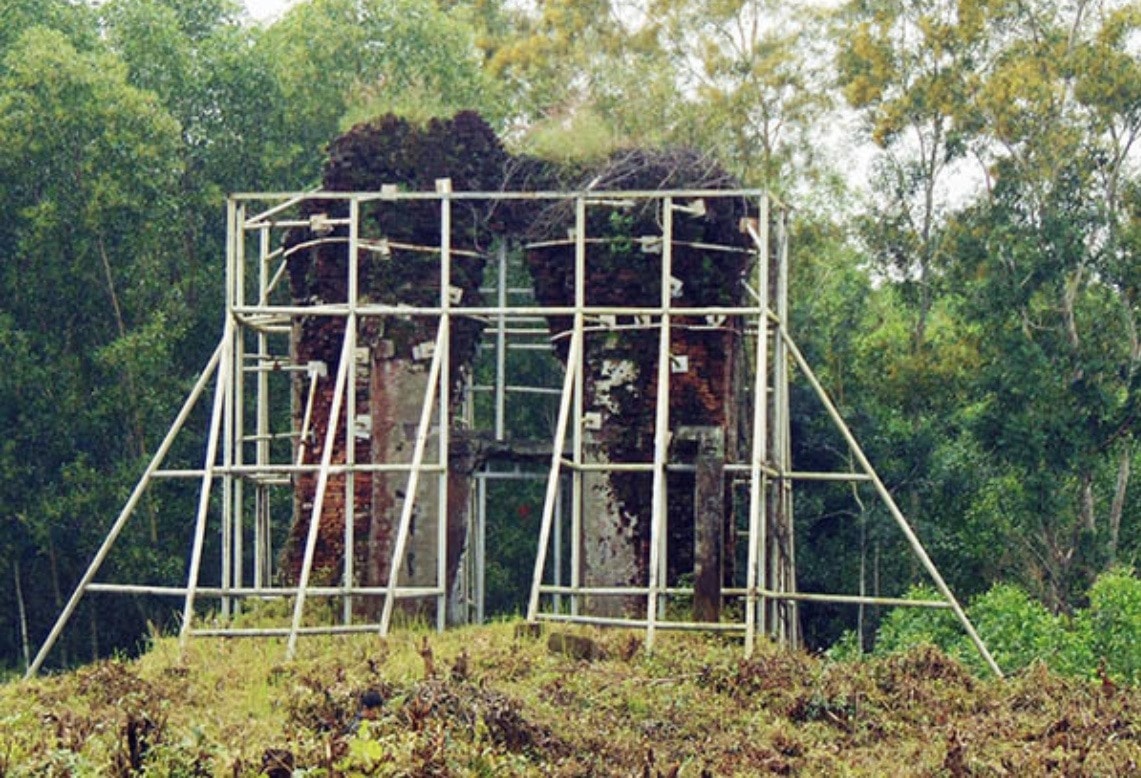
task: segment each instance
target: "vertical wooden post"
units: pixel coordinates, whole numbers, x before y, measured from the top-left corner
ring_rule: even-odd
[[[694,505],[694,595],[693,618],[699,622],[716,622],[720,620],[722,597],[724,532],[725,521],[723,476],[725,460],[724,430],[720,427],[704,427],[699,430],[696,458]]]

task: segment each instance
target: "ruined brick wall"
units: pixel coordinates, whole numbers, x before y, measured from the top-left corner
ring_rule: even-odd
[[[311,415],[310,433],[305,442],[304,465],[322,461],[334,394],[334,379],[337,373],[344,334],[344,319],[309,319],[299,327],[294,339],[295,359],[303,365],[316,360],[327,364],[326,375],[318,380]],[[350,512],[346,499],[346,476],[330,475],[323,503],[311,577],[313,584],[330,585],[341,583],[344,556],[345,522]],[[292,529],[283,572],[291,582],[300,579],[304,545],[317,488],[318,473],[296,475],[294,493],[296,520]],[[352,514],[356,538],[361,538],[369,532],[373,512],[371,504],[372,475],[358,472],[354,477]],[[356,380],[356,403],[351,412],[354,419],[366,418],[369,411],[369,364],[358,362]],[[343,407],[333,443],[332,464],[345,464],[347,451]],[[308,379],[295,385],[294,428],[300,430],[308,391]],[[357,462],[372,462],[368,436],[354,435],[354,457]],[[364,561],[359,553],[354,558],[356,565]]]
[[[411,191],[434,191],[438,178],[450,178],[456,191],[499,189],[508,160],[492,130],[476,114],[462,113],[450,120],[434,120],[421,128],[391,115],[353,128],[331,144],[322,183],[329,191],[377,191],[394,184]],[[361,320],[358,338],[354,455],[357,463],[409,464],[427,382],[428,362],[418,350],[422,343],[436,341],[438,317],[376,317]],[[353,516],[355,539],[353,554],[356,584],[386,585],[408,473],[356,474],[351,507],[346,504],[344,476],[331,477],[321,511],[312,582],[339,583],[343,578],[345,517]],[[460,430],[452,429],[448,506],[439,509],[437,475],[421,475],[412,538],[401,583],[428,585],[436,583],[437,517],[447,522],[447,584],[454,582],[465,534],[473,462]],[[394,247],[388,256],[363,250],[355,258],[362,301],[419,306],[436,306],[440,298],[439,252]],[[303,228],[286,237],[292,300],[303,305],[346,301],[348,280],[347,229],[341,226],[324,235]],[[325,361],[328,374],[318,385],[306,462],[319,462],[333,397],[333,384],[344,336],[344,320],[311,315],[295,326],[294,348],[297,361]],[[430,248],[441,244],[439,203],[402,201],[366,204],[359,219],[359,236]],[[504,217],[478,205],[470,205],[454,214],[452,244],[459,252],[452,262],[451,285],[459,288],[464,300],[478,299],[485,252]],[[472,318],[454,317],[449,343],[452,419],[481,334],[482,324]],[[298,579],[317,481],[317,474],[305,474],[295,480],[295,519],[283,564],[285,575]],[[303,215],[347,216],[347,205],[314,200],[304,204]],[[347,445],[341,419],[332,454],[334,463],[344,463]],[[295,386],[295,426],[300,427],[305,385]],[[425,461],[438,461],[438,441],[434,436]]]
[[[655,318],[649,327],[637,330],[635,317],[619,317],[611,331],[594,326],[585,341],[584,393],[586,410],[599,413],[600,425],[584,431],[584,454],[591,463],[653,461],[659,336]],[[726,452],[735,452],[738,446],[736,388],[740,373],[743,323],[735,319],[673,316],[670,337],[670,354],[682,358],[670,376],[670,427],[713,426],[724,429]],[[584,475],[584,536],[583,583],[588,586],[646,584],[653,480],[650,472],[594,472]],[[740,306],[743,301],[742,278],[749,264],[749,242],[739,229],[742,218],[756,215],[752,206],[739,198],[710,198],[704,214],[676,213],[673,222],[672,277],[681,283],[672,301],[679,307]],[[587,235],[606,240],[588,244],[586,267],[586,303],[595,306],[658,307],[661,299],[661,250],[643,251],[642,237],[662,234],[657,201],[644,206],[631,212],[594,207],[588,212]],[[600,190],[735,189],[739,184],[706,157],[690,151],[652,152],[634,150],[616,154],[601,170],[591,171],[592,187]],[[670,580],[693,570],[694,484],[691,475],[674,473],[669,475]],[[568,245],[532,249],[527,257],[538,299],[546,305],[573,305],[574,246]],[[538,216],[529,237],[537,242],[563,236],[574,225],[573,212],[563,203]],[[589,605],[593,612],[638,615],[644,610],[645,598],[603,599]],[[565,360],[570,318],[550,317],[549,322]],[[726,246],[737,251],[712,251],[702,245]]]
[[[472,113],[418,127],[390,116],[355,128],[331,144],[324,185],[333,191],[376,191],[391,183],[412,191],[432,191],[438,178],[450,178],[455,191],[586,189],[588,180],[599,190],[733,189],[738,183],[704,156],[691,152],[623,152],[581,178],[530,159],[509,158],[487,125]],[[371,318],[360,325],[355,416],[370,420],[353,442],[356,462],[408,463],[427,382],[427,362],[416,354],[419,344],[436,340],[436,317]],[[595,329],[585,341],[586,409],[600,413],[601,425],[585,431],[586,456],[592,462],[645,462],[653,460],[659,331],[653,321],[638,329],[632,317],[610,331]],[[727,452],[738,448],[735,385],[739,377],[743,323],[734,319],[674,316],[670,351],[687,363],[671,373],[670,424],[723,428]],[[646,581],[653,476],[647,472],[610,472],[585,475],[583,582],[587,585],[640,584]],[[351,507],[346,503],[343,477],[332,478],[321,515],[314,582],[341,581],[345,516],[354,520],[357,583],[386,584],[407,473],[357,475]],[[748,242],[738,228],[743,217],[755,215],[741,198],[711,198],[702,213],[678,213],[674,219],[673,276],[679,283],[674,303],[692,307],[740,305]],[[662,234],[657,200],[631,210],[590,209],[588,235],[606,241],[589,245],[587,305],[657,307],[660,302],[660,252],[644,251],[640,238]],[[465,203],[453,211],[453,246],[457,248],[451,280],[466,301],[478,299],[484,253],[497,235],[523,242],[564,238],[574,223],[572,200],[549,205],[536,201]],[[470,479],[476,460],[450,418],[453,433],[447,506],[439,506],[436,476],[423,477],[416,502],[415,534],[402,579],[418,585],[435,582],[437,515],[447,521],[449,587],[456,574],[466,527]],[[435,307],[441,295],[438,256],[394,247],[389,258],[367,251],[355,257],[363,300]],[[293,299],[302,305],[345,301],[349,260],[343,241],[290,253],[289,268]],[[380,201],[367,204],[360,221],[360,237],[424,246],[440,244],[438,202]],[[308,462],[317,461],[327,424],[344,324],[335,318],[307,317],[296,328],[297,359],[325,361],[329,373],[319,386]],[[540,304],[564,306],[573,303],[573,244],[529,250],[527,260]],[[672,577],[693,570],[694,492],[692,475],[669,475],[670,567]],[[454,318],[449,351],[453,401],[476,352],[482,324],[461,316]],[[284,570],[297,578],[317,477],[307,474],[296,481],[297,516]],[[551,317],[549,325],[564,359],[570,318]],[[636,613],[645,598],[634,602],[611,601],[598,607]],[[332,461],[344,462],[346,442],[338,431]],[[315,239],[308,230],[295,231],[286,248]],[[306,206],[306,216],[328,207],[315,200]],[[428,449],[428,461],[437,461],[434,439]],[[706,246],[739,247],[738,251],[712,251]],[[344,238],[348,232],[338,227],[329,238]],[[346,216],[343,208],[327,215]]]

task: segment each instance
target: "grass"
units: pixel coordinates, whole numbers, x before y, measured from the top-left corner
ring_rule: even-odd
[[[182,657],[174,638],[156,637],[149,652],[136,661],[107,661],[55,676],[0,685],[0,776],[45,775],[323,776],[384,775],[921,775],[1127,775],[1141,769],[1141,694],[1136,687],[1060,678],[1039,665],[1007,681],[981,680],[932,647],[860,662],[834,662],[765,645],[746,662],[737,643],[719,637],[662,634],[652,655],[643,651],[639,633],[553,628],[590,642],[590,659],[578,659],[583,642],[517,635],[517,622],[436,633],[417,627],[383,638],[364,636],[302,639],[296,661],[284,663],[284,644],[277,640],[196,640]],[[385,702],[362,724],[362,694],[377,691]]]

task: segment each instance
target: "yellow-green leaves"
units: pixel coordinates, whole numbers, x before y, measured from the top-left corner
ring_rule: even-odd
[[[425,116],[450,115],[460,109],[478,109],[493,118],[498,112],[490,83],[482,70],[483,56],[476,47],[474,30],[459,19],[450,18],[430,0],[313,0],[295,6],[266,32],[260,44],[276,66],[276,74],[305,148],[314,156],[346,123],[388,112]]]
[[[60,32],[32,27],[19,38],[4,60],[5,72],[0,78],[0,146],[7,152],[0,169],[9,188],[38,190],[42,197],[63,199],[67,219],[83,219],[94,226],[107,219],[110,208],[139,213],[145,206],[142,200],[157,193],[179,175],[178,165],[171,160],[179,143],[179,126],[151,94],[129,86],[124,65],[111,55],[79,53]]]

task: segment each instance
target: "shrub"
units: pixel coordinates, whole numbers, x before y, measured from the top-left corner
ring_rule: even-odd
[[[1094,655],[1103,663],[1106,673],[1115,680],[1133,682],[1141,681],[1141,582],[1131,569],[1117,568],[1101,575],[1091,588],[1088,614],[1089,634]]]
[[[863,656],[858,633],[853,630],[845,630],[837,640],[826,650],[825,654],[829,660],[839,662],[860,660]]]
[[[948,610],[917,607],[897,607],[887,614],[877,631],[873,652],[878,655],[885,655],[903,651],[915,646],[925,644],[937,646],[946,651],[957,641],[961,630],[952,612]],[[942,597],[932,587],[920,585],[910,588],[904,597],[910,600],[938,600]]]
[[[997,584],[973,601],[967,611],[970,619],[998,665],[1005,672],[1012,672],[1026,667],[1038,660],[1054,668],[1068,643],[1064,627],[1059,618],[1019,587],[1009,584]],[[984,661],[966,635],[959,638],[956,652],[967,665],[978,671],[985,667]]]
[[[1055,615],[1017,586],[999,583],[972,601],[966,612],[998,665],[1006,673],[1018,671],[1040,661],[1059,674],[1090,679],[1103,672],[1113,681],[1131,683],[1141,682],[1141,582],[1131,569],[1118,568],[1100,575],[1089,592],[1089,608],[1070,617]],[[900,607],[887,614],[876,634],[874,654],[881,655],[895,654],[923,644],[933,645],[956,657],[977,672],[985,672],[986,664],[949,610]],[[840,660],[858,657],[854,636],[847,633],[828,653],[830,657]],[[938,599],[939,595],[929,587],[917,586],[908,591],[907,599]]]

